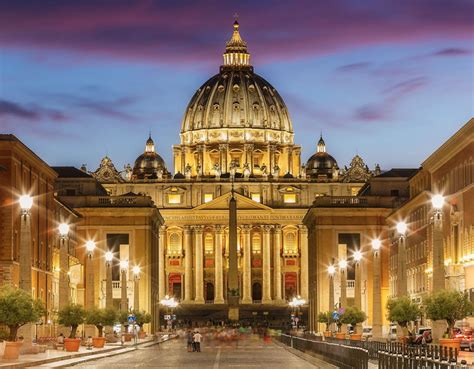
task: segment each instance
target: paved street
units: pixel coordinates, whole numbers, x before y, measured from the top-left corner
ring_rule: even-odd
[[[169,368],[209,368],[213,369],[234,368],[251,368],[292,369],[315,368],[312,364],[292,354],[273,343],[266,344],[260,339],[249,339],[237,342],[227,343],[215,341],[202,343],[202,353],[188,353],[186,347],[186,341],[182,339],[175,339],[162,345],[139,349],[135,352],[90,362],[73,367],[92,368],[105,368],[109,369],[150,367]]]

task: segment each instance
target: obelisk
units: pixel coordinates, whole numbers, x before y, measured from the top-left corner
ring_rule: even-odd
[[[232,194],[229,205],[229,260],[228,283],[228,287],[227,296],[229,309],[228,312],[228,319],[232,321],[239,321],[239,306],[238,308],[240,294],[238,276],[237,241],[237,202],[234,195],[233,182],[232,184],[232,189],[231,194]]]

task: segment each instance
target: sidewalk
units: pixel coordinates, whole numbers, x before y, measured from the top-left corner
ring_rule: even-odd
[[[131,342],[126,342],[123,346],[120,343],[106,344],[105,348],[99,349],[94,348],[91,350],[81,346],[78,352],[69,352],[51,349],[46,351],[45,353],[21,355],[18,360],[6,360],[0,359],[0,369],[16,369],[28,367],[60,367],[87,361],[120,354],[135,350],[135,345]],[[145,347],[154,345],[168,340],[174,337],[168,335],[160,335],[161,339],[156,341],[152,337],[138,340],[138,346]]]

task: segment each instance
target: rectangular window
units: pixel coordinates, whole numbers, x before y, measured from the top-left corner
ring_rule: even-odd
[[[296,194],[284,194],[283,197],[284,203],[296,203]]]
[[[204,196],[204,203],[207,203],[213,200],[213,194],[211,193],[205,193]]]
[[[261,198],[260,193],[251,193],[251,199],[256,202],[260,203],[261,202]]]
[[[171,204],[180,204],[181,202],[181,194],[168,194],[168,203]]]

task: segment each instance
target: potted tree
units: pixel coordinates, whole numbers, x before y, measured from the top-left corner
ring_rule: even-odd
[[[128,325],[129,327],[128,318],[129,312],[127,311],[121,311],[119,314],[119,323],[124,326],[124,334],[123,332],[124,339],[126,342],[130,342],[132,338],[132,336],[129,332],[128,334]]]
[[[362,334],[361,333],[357,333],[357,324],[361,323],[367,319],[366,314],[355,306],[351,306],[346,309],[341,319],[343,324],[351,324],[354,329],[354,333],[350,335],[350,339],[353,340],[361,340],[362,336]]]
[[[71,330],[69,338],[65,338],[64,342],[64,346],[67,351],[71,352],[80,350],[79,349],[81,341],[80,338],[76,338],[76,334],[78,326],[84,322],[86,313],[82,305],[74,304],[69,304],[59,310],[58,315],[58,323],[65,326],[69,326]]]
[[[473,309],[473,305],[470,301],[468,295],[462,292],[456,291],[442,290],[427,297],[424,304],[427,317],[433,321],[442,320],[446,321],[448,328],[447,337],[439,339],[439,344],[442,346],[451,347],[460,350],[461,338],[455,338],[453,332],[454,327],[457,320],[462,320],[472,313]]]
[[[134,311],[133,314],[135,315],[136,319],[136,323],[140,328],[139,334],[139,338],[142,339],[146,337],[146,333],[143,329],[144,324],[150,323],[152,319],[152,318],[151,314],[147,313],[144,311]]]
[[[414,303],[407,297],[401,297],[396,299],[392,299],[387,302],[388,320],[396,322],[402,329],[403,334],[402,341],[405,343],[407,343],[409,337],[413,336],[412,332],[408,330],[408,324],[413,321],[417,320],[420,315],[420,309],[418,305]]]
[[[320,312],[318,315],[318,322],[321,323],[325,324],[325,330],[323,333],[324,337],[331,337],[332,333],[331,335],[330,329],[329,331],[330,326],[334,321],[332,317],[332,313],[329,311],[325,312]]]
[[[93,337],[92,340],[93,346],[97,348],[103,348],[106,340],[103,336],[103,330],[105,326],[113,326],[117,320],[117,313],[115,309],[102,309],[94,307],[86,311],[86,317],[85,321],[87,325],[88,324],[95,325],[98,330],[98,337]]]
[[[5,344],[3,356],[4,359],[18,359],[22,342],[17,342],[17,336],[19,328],[25,324],[38,321],[45,311],[41,300],[34,300],[30,293],[20,289],[6,285],[0,288],[0,323],[8,327],[9,329],[8,339]]]

